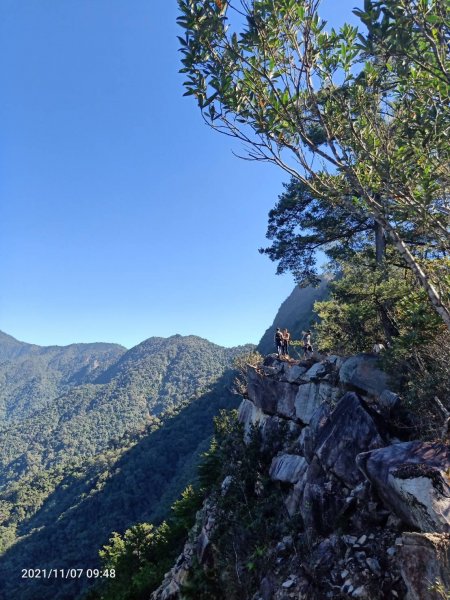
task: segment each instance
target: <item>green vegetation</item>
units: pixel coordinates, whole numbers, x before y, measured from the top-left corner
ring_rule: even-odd
[[[198,479],[195,486],[189,485],[172,507],[171,515],[158,528],[150,523],[141,523],[129,529],[122,535],[114,533],[100,553],[103,568],[113,568],[118,575],[90,592],[85,600],[140,600],[149,597],[152,590],[156,589],[182,549],[189,530],[195,523],[195,516],[207,495],[209,506],[214,505],[214,517],[218,526],[214,534],[214,559],[210,571],[195,563],[183,592],[183,597],[201,600],[208,598],[217,600],[250,598],[251,591],[257,589],[259,578],[267,565],[266,548],[275,534],[288,533],[287,515],[276,507],[282,506],[280,492],[267,475],[272,453],[286,436],[288,432],[282,431],[262,446],[260,437],[255,429],[248,445],[244,444],[242,427],[237,423],[237,411],[222,411],[214,418],[215,433],[208,451],[203,453],[198,469]],[[227,476],[229,483],[225,494],[220,486]]]
[[[362,25],[358,28],[345,23],[339,30],[329,29],[319,15],[319,4],[293,0],[209,1],[179,0],[179,24],[184,31],[180,40],[186,95],[194,96],[206,121],[212,128],[244,142],[248,159],[272,162],[292,176],[269,217],[268,238],[272,244],[261,251],[278,263],[277,273],[291,271],[300,285],[318,284],[317,251],[323,251],[329,259],[328,271],[333,278],[328,299],[316,303],[317,323],[314,337],[322,350],[345,353],[370,351],[378,339],[389,349],[383,355],[384,366],[396,375],[397,386],[407,404],[420,414],[418,422],[434,424],[431,431],[420,434],[429,437],[437,436],[438,411],[435,396],[448,408],[449,366],[440,358],[450,346],[450,259],[449,255],[450,113],[450,67],[448,45],[450,33],[450,6],[443,0],[365,0],[363,7],[353,10]]]
[[[62,581],[20,580],[20,567],[25,564],[39,568],[91,568],[99,565],[98,550],[108,539],[112,531],[122,532],[142,521],[149,520],[158,524],[166,518],[171,505],[185,487],[194,480],[199,454],[207,449],[212,431],[212,418],[221,408],[237,406],[238,398],[232,392],[234,375],[230,368],[238,355],[252,347],[225,349],[193,336],[188,337],[175,336],[169,339],[153,338],[125,353],[121,352],[117,360],[90,383],[74,384],[67,393],[48,402],[47,406],[5,428],[0,443],[0,459],[3,464],[0,493],[0,594],[25,600],[74,598],[90,582],[85,579]],[[8,368],[12,369],[16,357],[11,357]]]
[[[178,22],[185,34],[180,38],[186,93],[195,97],[205,120],[213,129],[241,140],[245,145],[248,158],[274,163],[299,181],[317,199],[316,204],[329,205],[329,216],[336,213],[343,232],[356,227],[364,229],[372,223],[387,237],[397,261],[410,270],[429,303],[449,329],[450,323],[448,266],[445,261],[449,247],[448,195],[450,182],[448,137],[450,122],[448,99],[450,92],[448,41],[450,26],[450,8],[445,0],[408,1],[404,0],[365,0],[363,9],[354,10],[364,28],[344,24],[339,30],[328,30],[318,11],[319,4],[294,0],[252,0],[248,2],[179,0],[180,15]],[[290,261],[289,248],[283,243],[272,248],[273,257],[302,278],[315,276],[304,243],[299,271]],[[305,220],[304,207],[299,209],[299,223]],[[417,241],[422,241],[423,247],[417,251]]]

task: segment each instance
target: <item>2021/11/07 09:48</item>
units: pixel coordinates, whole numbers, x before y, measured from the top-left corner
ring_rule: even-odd
[[[53,578],[70,579],[80,578],[84,576],[89,579],[96,578],[115,578],[115,569],[106,569],[90,568],[86,569],[80,568],[70,568],[62,569],[64,568],[56,569],[58,568],[46,569],[36,568],[34,569],[22,569],[22,578],[34,578],[49,579]]]

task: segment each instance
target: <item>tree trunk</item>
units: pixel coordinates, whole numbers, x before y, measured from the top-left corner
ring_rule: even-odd
[[[386,245],[386,241],[384,232],[384,228],[382,226],[378,221],[375,221],[375,240],[376,260],[377,266],[381,265],[384,260]]]
[[[438,290],[434,286],[425,272],[407,247],[406,243],[402,240],[397,232],[392,226],[387,219],[382,216],[378,209],[372,206],[374,210],[376,220],[384,229],[391,240],[394,246],[413,273],[418,281],[425,291],[434,309],[439,315],[450,330],[450,310],[443,302]]]
[[[422,268],[398,233],[388,220],[382,215],[378,202],[373,198],[360,186],[360,191],[367,201],[373,213],[375,220],[385,232],[405,262],[407,266],[413,273],[419,283],[426,293],[431,304],[444,322],[450,331],[450,312],[449,307],[444,304],[438,291],[434,286],[425,272]],[[347,205],[350,211],[354,212],[356,210],[350,201]]]

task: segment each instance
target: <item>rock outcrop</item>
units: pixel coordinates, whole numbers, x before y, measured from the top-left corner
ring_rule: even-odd
[[[248,397],[242,401],[238,414],[248,442],[252,439],[253,431],[258,430],[266,449],[274,432],[289,432],[284,443],[280,439],[266,474],[282,492],[286,513],[293,524],[290,536],[273,541],[273,547],[267,549],[272,566],[262,578],[260,588],[254,595],[255,600],[283,600],[290,598],[309,600],[360,598],[373,599],[434,600],[441,597],[436,590],[450,590],[449,561],[450,531],[450,450],[448,446],[414,441],[402,442],[395,437],[386,418],[401,400],[389,388],[389,378],[380,370],[376,357],[364,354],[345,359],[333,355],[319,362],[309,361],[285,362],[270,354],[259,368],[248,368]],[[201,562],[208,562],[208,541],[215,524],[207,514],[200,518],[195,539],[191,539],[180,565],[186,565],[194,553]],[[181,577],[175,572],[168,575],[162,587],[152,595],[152,600],[179,598],[173,584]],[[308,551],[300,554],[294,548],[299,544],[307,545]]]
[[[385,448],[361,454],[358,458],[358,465],[388,507],[410,526],[423,532],[450,533],[450,448],[444,444],[415,441],[391,445]]]

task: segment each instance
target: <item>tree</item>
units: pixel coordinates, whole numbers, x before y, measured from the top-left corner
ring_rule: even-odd
[[[373,219],[361,216],[340,207],[336,207],[320,197],[315,197],[307,186],[294,178],[286,185],[284,193],[280,195],[277,205],[270,211],[268,228],[266,237],[273,242],[270,247],[260,249],[261,253],[268,255],[271,260],[278,261],[277,273],[281,274],[290,271],[299,285],[317,285],[320,281],[316,263],[317,253],[320,249],[332,260],[349,258],[374,244],[376,225]]]
[[[246,158],[272,162],[303,183],[313,195],[361,220],[373,219],[419,282],[435,310],[450,328],[449,289],[445,274],[449,243],[449,144],[450,116],[448,106],[450,91],[448,48],[450,9],[444,0],[364,0],[364,10],[355,11],[367,30],[364,34],[347,24],[338,31],[327,32],[318,12],[318,1],[280,0],[204,0],[179,0],[181,15],[178,20],[186,33],[180,39],[186,83],[186,95],[194,95],[206,122],[216,130],[241,140],[247,146]],[[421,233],[428,241],[419,253],[411,246],[405,232]]]

